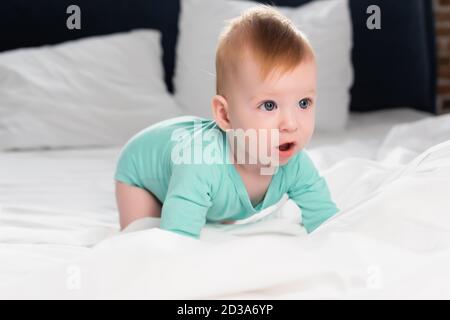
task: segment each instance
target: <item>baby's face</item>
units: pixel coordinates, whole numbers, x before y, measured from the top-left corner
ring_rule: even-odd
[[[233,82],[231,93],[227,98],[229,106],[229,116],[230,124],[233,129],[240,128],[244,130],[251,129],[256,129],[257,135],[261,133],[260,129],[267,129],[266,150],[265,154],[272,159],[274,155],[278,155],[279,166],[285,164],[299,151],[303,149],[310,139],[314,130],[315,120],[315,111],[317,67],[313,59],[304,60],[294,69],[280,75],[271,74],[263,81],[259,74],[259,66],[251,56],[247,55],[240,64],[239,74]],[[238,141],[238,147],[259,163],[258,151],[256,155],[249,153],[248,145],[240,146]],[[277,129],[279,134],[279,141],[271,141],[270,129]],[[292,143],[287,151],[283,151],[284,145],[280,150],[279,146],[288,143]]]

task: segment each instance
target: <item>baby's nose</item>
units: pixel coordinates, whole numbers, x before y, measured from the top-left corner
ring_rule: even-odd
[[[295,116],[295,115],[290,112],[284,112],[282,116],[281,117],[279,127],[281,132],[282,131],[295,131],[297,128],[297,122]]]

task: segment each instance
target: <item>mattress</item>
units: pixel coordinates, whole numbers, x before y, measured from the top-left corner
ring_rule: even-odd
[[[332,195],[341,211],[308,236],[300,225],[301,211],[286,195],[277,204],[262,211],[247,221],[233,225],[209,224],[204,228],[200,241],[159,229],[159,218],[150,218],[134,223],[128,231],[120,233],[118,216],[115,204],[113,175],[120,148],[93,148],[0,153],[0,298],[54,298],[58,299],[141,298],[153,299],[230,298],[294,299],[307,298],[450,298],[450,202],[447,197],[450,186],[450,115],[434,116],[406,108],[351,115],[348,128],[338,133],[317,132],[307,148],[315,164],[328,181]]]

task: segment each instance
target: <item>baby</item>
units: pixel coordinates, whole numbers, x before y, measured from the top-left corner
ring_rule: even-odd
[[[245,12],[239,17],[231,21],[220,37],[216,55],[216,94],[212,99],[212,111],[214,120],[191,116],[173,118],[155,124],[139,132],[127,142],[120,154],[115,175],[116,185],[116,196],[122,230],[133,221],[145,217],[161,217],[160,228],[198,239],[206,222],[231,223],[236,220],[244,219],[278,202],[285,193],[300,207],[302,216],[302,223],[309,234],[339,210],[332,200],[325,180],[320,176],[304,148],[312,136],[315,124],[316,72],[315,56],[311,45],[302,33],[286,18],[273,8],[262,5]],[[228,135],[239,130],[245,134]],[[263,149],[267,151],[264,158],[261,153]],[[250,146],[256,141],[256,149]]]

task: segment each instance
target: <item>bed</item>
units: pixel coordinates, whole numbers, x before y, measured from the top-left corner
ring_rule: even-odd
[[[82,145],[75,139],[70,147],[9,149],[0,152],[0,298],[9,299],[323,299],[450,298],[450,203],[447,198],[450,187],[450,115],[436,115],[433,83],[435,76],[431,10],[427,1],[407,1],[398,6],[389,1],[370,1],[383,7],[387,26],[398,18],[418,28],[422,38],[411,47],[411,34],[396,21],[397,28],[369,35],[367,29],[355,27],[353,58],[355,80],[351,94],[351,112],[343,130],[316,132],[307,148],[314,162],[329,184],[332,195],[341,211],[309,236],[299,224],[302,216],[295,204],[286,197],[249,219],[233,225],[208,224],[202,232],[201,241],[190,239],[158,228],[159,218],[149,218],[137,221],[125,232],[120,232],[112,178],[121,145]],[[54,13],[69,3],[42,1],[39,15],[28,2],[8,1],[3,6],[1,23],[17,21],[13,17],[24,10],[30,17],[28,24],[46,14],[45,23],[30,35],[24,25],[17,25],[15,38],[10,32],[3,36],[2,50],[27,47],[148,26],[162,30],[165,86],[172,91],[172,74],[175,55],[172,47],[176,39],[178,1],[135,1],[135,6],[107,7],[102,0],[86,6],[88,21],[101,9],[106,23],[95,24],[79,33],[49,31],[59,20]],[[380,40],[388,43],[394,39],[398,42],[393,50],[402,53],[380,64],[372,58],[380,53]],[[354,26],[363,23],[365,1],[349,1]],[[275,1],[281,5],[297,6],[307,1]],[[120,11],[124,17],[113,24]],[[77,1],[81,7],[88,2]]]

